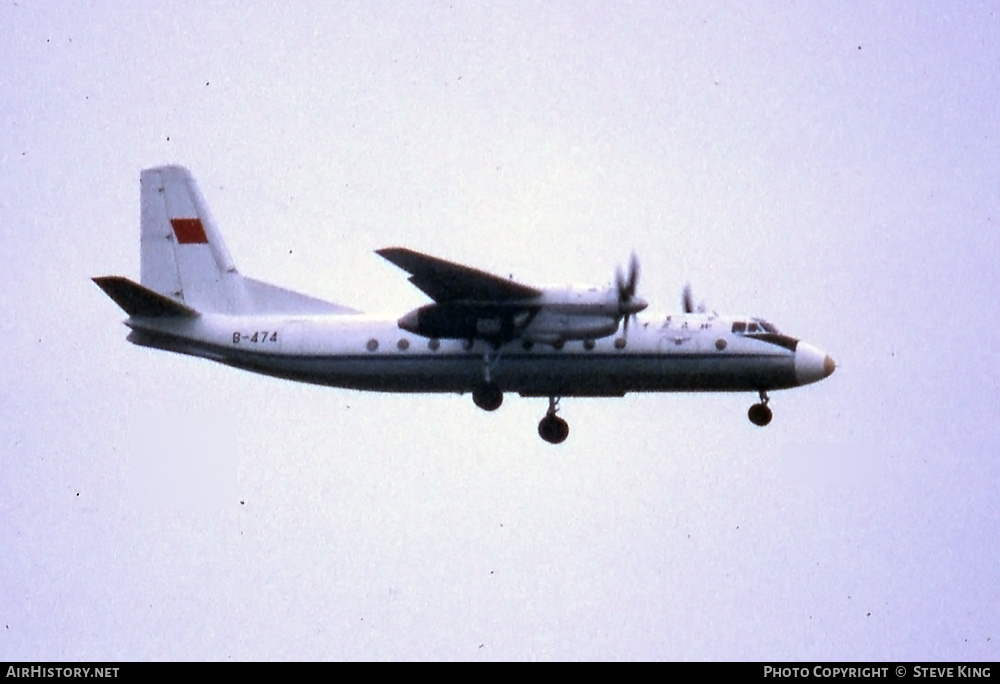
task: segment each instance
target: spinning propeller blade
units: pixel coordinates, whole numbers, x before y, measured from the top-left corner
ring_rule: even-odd
[[[624,333],[628,331],[629,318],[634,316],[648,306],[647,302],[641,298],[636,296],[636,292],[641,269],[637,257],[633,251],[630,258],[627,276],[623,274],[621,268],[616,269],[616,276],[615,283],[617,292],[619,308],[619,317],[624,317]]]
[[[684,288],[682,298],[683,309],[684,313],[689,314],[694,313],[695,307],[690,283],[687,283]]]

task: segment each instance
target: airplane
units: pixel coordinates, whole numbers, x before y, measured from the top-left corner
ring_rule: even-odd
[[[694,305],[689,286],[683,291],[683,311],[650,321],[637,318],[648,303],[636,295],[640,265],[633,254],[626,272],[618,270],[609,288],[540,288],[401,247],[376,250],[378,254],[410,274],[410,281],[434,301],[399,317],[380,317],[243,276],[237,269],[191,173],[180,165],[144,169],[140,175],[140,282],[120,276],[95,277],[94,282],[128,314],[129,343],[199,357],[268,376],[340,388],[405,393],[471,393],[475,405],[488,412],[500,408],[505,393],[549,399],[548,409],[538,425],[538,435],[551,444],[563,443],[570,431],[567,422],[557,415],[562,397],[618,397],[630,392],[756,392],[760,400],[747,411],[750,422],[763,427],[772,421],[768,392],[814,383],[830,376],[837,366],[831,357],[813,345],[782,333],[764,319],[746,316],[721,316]]]

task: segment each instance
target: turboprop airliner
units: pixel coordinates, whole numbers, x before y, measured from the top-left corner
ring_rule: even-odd
[[[759,398],[748,410],[749,421],[761,427],[772,421],[768,392],[814,383],[829,376],[836,367],[832,358],[815,346],[785,334],[763,319],[746,316],[722,316],[694,306],[689,289],[684,290],[682,312],[639,320],[648,303],[636,295],[640,269],[634,254],[626,271],[618,270],[610,287],[539,288],[402,247],[381,248],[377,253],[411,275],[409,280],[433,301],[399,317],[379,317],[243,276],[236,267],[190,171],[177,165],[142,170],[140,177],[140,283],[121,276],[96,277],[93,281],[127,313],[128,341],[139,345],[203,358],[269,376],[335,387],[398,393],[470,393],[475,404],[486,412],[500,408],[506,392],[548,399],[548,409],[538,425],[538,434],[553,445],[566,440],[570,427],[557,413],[564,397],[618,397],[630,392],[756,392]]]

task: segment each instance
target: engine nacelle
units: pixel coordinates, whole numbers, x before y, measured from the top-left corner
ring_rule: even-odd
[[[411,311],[398,320],[398,324],[401,329],[429,338],[460,339],[470,339],[477,338],[504,341],[510,340],[517,336],[534,315],[534,311],[520,307],[458,303],[456,304],[430,304]]]
[[[615,334],[619,327],[619,319],[613,316],[597,315],[579,315],[542,311],[527,325],[522,334],[525,339],[536,343],[553,344],[573,340],[597,339]]]
[[[455,304],[434,304],[423,306],[404,315],[398,322],[401,329],[429,338],[458,339],[485,339],[504,342],[520,337],[534,343],[557,344],[572,340],[596,339],[612,335],[618,330],[620,318],[610,315],[579,314],[533,309],[522,306],[504,306],[459,303]]]

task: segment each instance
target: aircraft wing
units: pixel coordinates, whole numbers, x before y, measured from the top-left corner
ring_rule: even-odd
[[[496,303],[534,298],[542,294],[541,290],[492,274],[473,268],[426,255],[406,248],[394,247],[377,250],[378,254],[402,269],[411,274],[410,281],[439,304],[462,302],[487,302]]]

